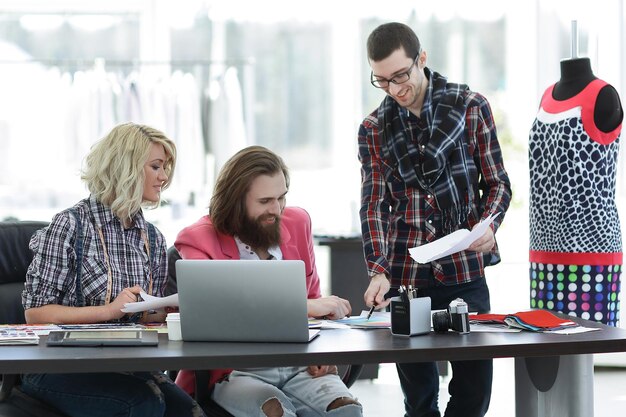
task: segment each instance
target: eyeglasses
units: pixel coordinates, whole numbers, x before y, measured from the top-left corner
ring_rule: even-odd
[[[390,82],[397,85],[407,82],[410,78],[410,74],[418,59],[420,55],[421,51],[420,51],[413,61],[411,65],[408,70],[397,75],[390,79],[378,78],[374,78],[373,72],[371,72],[370,81],[373,86],[377,88],[387,88]]]

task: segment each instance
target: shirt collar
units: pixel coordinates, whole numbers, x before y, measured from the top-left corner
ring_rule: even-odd
[[[238,236],[234,237],[240,256],[240,259],[245,260],[260,260],[259,256],[255,253],[249,245],[241,241]],[[268,253],[276,260],[282,260],[283,258],[282,252],[279,246],[273,246],[268,249]]]
[[[433,82],[430,69],[427,67],[424,68],[424,73],[428,80],[428,84],[424,98],[424,101],[422,106],[420,118],[423,120],[428,120],[428,116],[431,112],[432,102],[433,86]]]
[[[99,201],[97,199],[94,195],[90,195],[88,200],[89,202],[89,207],[96,225],[101,228],[110,223],[116,221],[123,227],[121,221],[115,216],[110,208]],[[146,223],[141,210],[133,216],[133,227],[145,230],[146,228]]]

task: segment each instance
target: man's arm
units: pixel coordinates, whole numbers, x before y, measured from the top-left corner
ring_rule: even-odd
[[[361,163],[361,175],[362,179],[361,198],[362,203],[360,213],[363,245],[368,274],[370,278],[370,283],[364,295],[364,299],[366,306],[370,307],[375,304],[380,308],[384,308],[389,304],[389,300],[385,301],[384,297],[391,287],[387,275],[389,267],[386,257],[387,249],[387,229],[389,214],[389,206],[386,186],[383,175],[380,161],[377,156],[380,152],[378,141],[378,129],[369,117],[360,127],[358,138],[359,152],[358,156]]]
[[[380,152],[380,146],[378,142],[378,129],[369,117],[360,127],[358,138],[358,155],[361,166],[361,200],[360,217],[365,258],[369,276],[388,273],[389,267],[386,257],[387,249],[387,227],[389,220],[389,205],[386,186],[380,160],[378,156]]]
[[[500,145],[498,140],[496,128],[490,106],[487,100],[479,94],[475,94],[472,105],[468,106],[466,124],[475,126],[474,132],[470,132],[471,138],[475,142],[474,159],[479,170],[485,189],[482,198],[484,202],[484,209],[481,215],[482,219],[500,211],[500,216],[493,221],[491,230],[494,234],[501,223],[510,204],[512,194],[510,181],[504,166]],[[487,241],[489,236],[483,236]]]
[[[307,301],[307,312],[309,317],[335,319],[340,319],[350,314],[352,310],[349,301],[333,295],[326,297],[320,297],[320,282],[316,267],[312,230],[312,222],[310,216],[306,210],[298,208],[291,208],[289,215],[293,217],[295,227],[290,230],[298,243],[295,246],[301,248],[299,255],[300,259],[304,261],[306,270]]]

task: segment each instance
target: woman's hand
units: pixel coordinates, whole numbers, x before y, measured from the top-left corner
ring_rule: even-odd
[[[138,302],[139,295],[142,289],[138,284],[134,286],[129,288],[124,288],[108,306],[111,315],[111,319],[118,319],[124,316],[126,314],[120,310],[123,309],[126,303]]]

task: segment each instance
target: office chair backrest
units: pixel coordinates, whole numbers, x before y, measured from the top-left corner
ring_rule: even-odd
[[[0,223],[0,324],[24,324],[25,320],[21,298],[27,271],[33,257],[29,244],[32,235],[38,230],[48,226],[48,222],[30,221],[8,221]],[[59,417],[65,416],[52,407],[24,394],[19,388],[19,376],[1,374],[0,379],[0,415],[10,417],[38,416]]]
[[[181,258],[181,256],[174,246],[172,246],[167,250],[168,270],[168,278],[165,296],[175,294],[178,292],[177,287],[177,279],[176,275],[175,262]]]
[[[0,223],[0,323],[9,324],[18,324],[25,323],[24,313],[21,300],[21,296],[24,285],[27,270],[33,256],[28,246],[31,238],[35,231],[47,226],[48,222],[28,221],[9,221]]]

